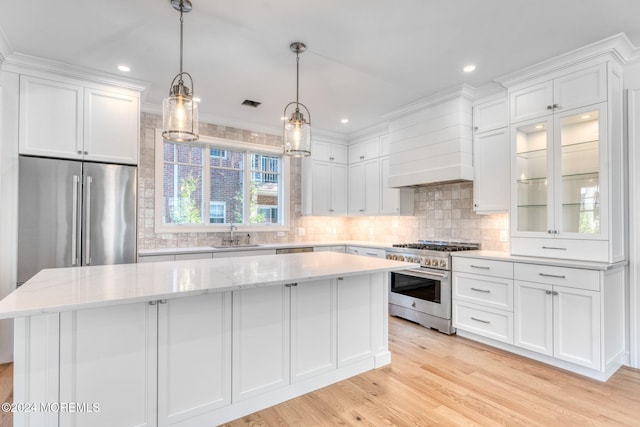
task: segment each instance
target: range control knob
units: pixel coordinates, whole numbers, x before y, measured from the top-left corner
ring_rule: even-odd
[[[430,266],[431,264],[431,260],[429,258],[425,257],[423,261],[423,265],[426,266]]]
[[[389,260],[393,259],[392,256],[393,255],[387,254],[386,257],[386,259],[390,259]]]
[[[441,268],[445,268],[446,270],[447,266],[447,260],[445,259],[440,259],[439,265]]]

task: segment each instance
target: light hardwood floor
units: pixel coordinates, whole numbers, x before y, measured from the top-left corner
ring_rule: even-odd
[[[325,426],[348,425],[386,426],[598,426],[640,426],[640,370],[622,368],[605,384],[456,336],[447,336],[400,319],[390,318],[389,335],[392,364],[381,369],[368,372],[226,424],[226,427],[253,426]]]
[[[386,426],[590,426],[640,426],[640,370],[622,368],[605,384],[455,336],[447,336],[400,319],[390,318],[389,333],[392,364],[384,368],[368,372],[226,424],[226,427],[251,426],[325,426],[348,425]],[[12,401],[12,364],[0,365],[0,397],[4,403]],[[0,413],[0,427],[12,426],[11,414]]]

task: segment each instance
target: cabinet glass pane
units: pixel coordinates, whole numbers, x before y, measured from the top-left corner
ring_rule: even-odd
[[[517,227],[519,231],[543,232],[547,230],[548,171],[547,166],[548,146],[547,135],[548,135],[546,122],[518,126],[516,130],[516,156],[517,204]]]
[[[591,234],[600,233],[600,209],[599,186],[600,182],[599,167],[599,116],[598,111],[592,111],[562,118],[560,122],[561,147],[562,209],[562,231],[566,232]]]

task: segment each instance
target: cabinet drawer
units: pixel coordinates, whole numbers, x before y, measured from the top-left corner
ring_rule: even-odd
[[[516,263],[514,267],[515,278],[518,280],[564,286],[566,287],[596,291],[600,290],[599,272],[594,270],[588,270],[573,268],[528,264],[524,264]]]
[[[512,237],[510,243],[511,255],[520,255],[564,259],[568,259],[584,261],[609,262],[609,257],[608,242],[603,240],[562,239],[532,238]]]
[[[499,278],[454,272],[453,277],[453,296],[454,300],[462,300],[473,303],[511,311],[513,310],[513,279]]]
[[[372,257],[385,258],[385,252],[383,249],[369,248],[365,247],[347,246],[346,249],[346,253],[355,255],[366,256]]]
[[[470,258],[456,257],[454,256],[452,260],[452,271],[461,272],[507,278],[513,278],[513,262],[491,260],[480,258]]]
[[[459,302],[453,303],[453,321],[454,327],[493,339],[511,344],[513,344],[513,314],[506,311],[493,309],[486,307],[481,307],[470,304]]]

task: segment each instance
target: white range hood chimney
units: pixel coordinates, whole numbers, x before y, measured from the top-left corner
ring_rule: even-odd
[[[472,102],[474,88],[464,84],[461,88],[432,96],[386,116],[389,122],[390,164],[388,187],[403,187],[420,186],[437,183],[473,180],[472,139]]]

